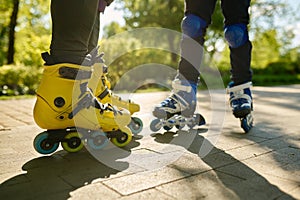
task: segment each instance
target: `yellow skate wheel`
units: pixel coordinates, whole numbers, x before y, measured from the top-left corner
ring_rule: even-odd
[[[132,139],[132,134],[130,129],[126,127],[123,127],[119,132],[116,137],[112,138],[111,141],[113,144],[119,147],[123,147],[130,143],[130,142]]]
[[[61,144],[64,150],[68,152],[72,153],[80,151],[83,147],[84,146],[80,138],[80,135],[76,132],[72,132],[68,134],[65,137],[63,142],[61,142]]]

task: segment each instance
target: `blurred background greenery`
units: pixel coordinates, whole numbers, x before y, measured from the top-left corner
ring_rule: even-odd
[[[41,76],[43,63],[40,54],[45,51],[49,51],[51,36],[51,22],[49,10],[50,1],[30,0],[1,0],[0,5],[0,96],[11,96],[29,94],[34,94]],[[271,85],[300,83],[300,2],[296,0],[251,0],[251,22],[249,26],[250,38],[253,43],[252,66],[254,73],[253,81],[255,85]],[[162,27],[180,32],[180,24],[183,16],[184,0],[115,0],[110,9],[115,9],[119,12],[124,23],[119,23],[118,20],[105,25],[101,33],[101,51],[105,52],[105,59],[108,60],[118,48],[127,48],[142,45],[133,38],[124,40],[112,39],[114,35],[122,32],[145,27]],[[178,56],[162,50],[152,49],[143,49],[130,51],[124,55],[110,62],[109,77],[113,86],[125,72],[139,65],[150,63],[158,63],[177,68]],[[210,59],[219,70],[222,76],[225,85],[229,82],[230,74],[229,50],[223,37],[223,18],[220,7],[219,0],[213,16],[213,22],[207,32],[205,47]],[[161,36],[161,41],[170,49],[179,49],[179,39]],[[114,18],[107,9],[104,19]]]

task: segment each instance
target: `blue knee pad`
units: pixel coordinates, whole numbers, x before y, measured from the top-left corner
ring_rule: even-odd
[[[192,14],[187,14],[183,19],[181,24],[182,32],[192,38],[195,38],[202,37],[204,33],[204,31],[207,26],[207,22],[203,19],[196,15]]]
[[[243,45],[249,40],[248,35],[247,26],[244,24],[243,24],[239,23],[241,24],[236,24],[225,26],[224,31],[225,35],[225,39],[226,39],[230,47],[235,48],[237,48]]]

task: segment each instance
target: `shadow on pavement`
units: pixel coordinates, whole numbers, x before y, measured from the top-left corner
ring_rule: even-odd
[[[103,162],[97,158],[85,149],[76,153],[68,153],[64,151],[59,151],[49,156],[38,157],[29,161],[22,166],[22,170],[27,172],[20,174],[9,179],[2,183],[0,187],[0,199],[67,199],[72,191],[89,184],[98,179],[108,178],[112,175],[119,173],[121,171],[126,170],[129,166],[128,162],[118,161],[116,160],[131,155],[130,146],[121,150],[121,155],[119,148],[111,148],[98,151],[98,154],[102,154],[106,160]],[[131,146],[139,145],[139,143],[133,140]]]
[[[222,150],[217,148],[206,139],[202,136],[198,134],[204,131],[202,130],[192,130],[188,132],[186,131],[179,131],[175,133],[169,132],[162,134],[157,134],[153,135],[156,142],[167,144],[171,143],[176,145],[181,145],[180,142],[172,143],[173,137],[183,137],[180,135],[189,135],[194,139],[188,148],[184,145],[183,146],[190,152],[199,156],[199,159],[202,159],[207,165],[211,167],[213,172],[218,176],[216,180],[214,176],[211,181],[214,182],[218,181],[222,183],[225,187],[231,191],[240,199],[256,199],[256,197],[260,199],[273,199],[284,196],[284,198],[293,199],[294,198],[280,190],[278,187],[272,184],[262,176],[246,165],[233,157]],[[211,145],[211,151],[204,157],[200,158],[199,153],[203,147],[202,148],[202,144]],[[205,195],[205,191],[201,192],[201,188],[193,188],[193,187],[189,189],[194,193],[198,193],[197,196]],[[178,170],[189,172],[189,168],[178,168]],[[203,186],[204,190],[208,186]],[[186,143],[183,140],[182,142],[184,144]],[[231,181],[233,180],[237,182]]]

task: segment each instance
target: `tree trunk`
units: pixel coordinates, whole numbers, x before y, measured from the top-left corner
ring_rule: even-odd
[[[8,47],[7,60],[7,64],[11,64],[14,63],[14,55],[15,51],[14,47],[15,39],[15,28],[17,24],[17,18],[19,7],[19,0],[13,0],[13,10],[10,18],[9,31],[9,40]]]

